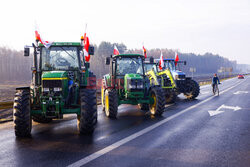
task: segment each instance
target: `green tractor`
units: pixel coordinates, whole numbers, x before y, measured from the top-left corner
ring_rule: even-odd
[[[165,100],[162,95],[163,91],[159,85],[152,85],[151,87],[149,80],[146,75],[144,69],[144,56],[137,54],[119,54],[121,55],[116,55],[106,58],[106,64],[110,66],[110,73],[105,75],[102,82],[101,98],[103,109],[107,117],[113,118],[117,117],[118,106],[122,104],[126,104],[139,105],[142,110],[150,110],[151,115],[161,115],[164,111],[165,104]]]
[[[174,103],[176,99],[177,95],[176,94],[177,87],[176,89],[176,84],[170,70],[168,69],[163,70],[163,71],[159,69],[159,68],[156,62],[155,64],[152,58],[150,58],[150,61],[145,61],[145,63],[144,67],[147,75],[150,81],[150,84],[153,85],[160,85],[164,91],[164,95],[166,100],[166,103]]]
[[[41,44],[38,40],[30,46],[24,49],[24,56],[29,56],[31,46],[34,50],[34,67],[32,67],[32,81],[30,87],[22,87],[16,88],[16,92],[15,96],[13,109],[15,134],[18,137],[26,137],[31,135],[32,124],[32,120],[41,123],[47,123],[52,121],[52,119],[62,119],[64,114],[77,114],[78,127],[80,134],[92,133],[94,131],[97,120],[96,84],[96,76],[89,70],[90,64],[84,60],[83,45],[83,38],[80,42],[55,42],[48,48]],[[89,49],[89,54],[94,55],[94,47],[90,46]]]

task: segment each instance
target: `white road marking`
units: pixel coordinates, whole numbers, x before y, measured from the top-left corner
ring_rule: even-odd
[[[211,86],[211,84],[207,85],[200,86],[201,88],[205,88]]]
[[[201,94],[208,94],[210,92],[208,91],[203,91],[205,92],[201,91]]]
[[[231,109],[235,111],[240,110],[242,108],[238,106],[235,106],[237,107],[223,105],[218,108],[220,109],[224,108],[227,109]]]
[[[247,94],[249,92],[247,91],[238,91],[234,93],[235,95],[242,94]]]
[[[242,108],[238,106],[234,107],[235,106],[227,106],[223,104],[224,105],[221,105],[218,109],[214,110],[209,110],[208,112],[210,116],[214,116],[222,113],[226,111],[222,111],[221,109],[224,109],[222,108],[227,109],[231,109],[235,111],[239,110]]]
[[[92,161],[109,152],[131,141],[136,138],[145,134],[166,123],[175,118],[200,105],[205,103],[210,100],[214,98],[216,96],[210,96],[210,97],[200,102],[181,111],[171,116],[164,119],[159,122],[152,125],[133,134],[112,144],[92,154],[85,157],[84,158],[69,165],[68,167],[79,167],[84,165]],[[220,94],[222,94],[230,90],[244,82],[245,81],[240,82],[240,81],[233,86],[221,92]]]

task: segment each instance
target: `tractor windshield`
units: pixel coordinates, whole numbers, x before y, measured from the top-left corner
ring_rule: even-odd
[[[175,61],[164,61],[164,63],[165,67],[163,68],[167,69],[167,68],[172,71],[175,71],[176,70]]]
[[[78,51],[77,47],[59,46],[54,46],[56,47],[51,47],[48,49],[44,47],[42,48],[41,55],[41,64],[42,70],[71,70],[78,69],[79,67],[78,55]]]
[[[147,72],[153,69],[153,68],[155,64],[151,63],[145,63],[144,66],[145,72]]]
[[[140,57],[136,57],[135,59],[135,57],[131,58],[127,57],[122,57],[124,58],[118,58],[117,61],[117,69],[116,74],[119,75],[132,74],[132,73],[134,74],[138,74],[143,75],[143,71],[142,60]]]

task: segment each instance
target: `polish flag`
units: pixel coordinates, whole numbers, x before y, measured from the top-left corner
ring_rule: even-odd
[[[89,39],[86,35],[86,32],[84,35],[84,53],[85,59],[88,63],[90,59],[89,50]]]
[[[163,68],[164,63],[163,58],[162,51],[161,53],[159,65],[160,70],[164,69]]]
[[[118,49],[115,44],[114,47],[113,55],[119,55],[120,54]]]
[[[143,45],[143,52],[146,59],[147,57],[147,55],[145,47]]]
[[[175,54],[175,65],[176,67],[178,60],[179,62],[179,57],[177,51]]]
[[[46,41],[42,39],[37,29],[37,27],[35,31],[36,40],[40,41],[47,49],[54,43],[50,41]]]

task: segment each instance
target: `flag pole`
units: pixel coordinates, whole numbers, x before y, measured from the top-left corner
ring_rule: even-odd
[[[87,29],[87,24],[86,22],[85,29],[85,34]]]
[[[142,42],[143,48],[144,48],[144,42]],[[142,51],[144,56],[145,56],[144,53],[144,49]]]

